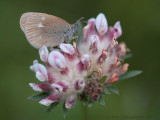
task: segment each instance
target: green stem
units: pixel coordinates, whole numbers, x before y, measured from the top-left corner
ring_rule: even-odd
[[[83,116],[83,120],[88,120],[88,109],[87,105],[83,105],[82,103],[82,108]]]

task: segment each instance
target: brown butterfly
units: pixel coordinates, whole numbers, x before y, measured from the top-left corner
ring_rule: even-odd
[[[48,47],[54,47],[59,45],[60,43],[67,42],[67,43],[71,41],[71,40],[75,38],[74,34],[76,33],[78,29],[78,25],[79,21],[84,18],[82,18],[72,25],[67,22],[64,20],[58,17],[50,15],[43,13],[39,13],[29,12],[23,14],[20,19],[20,26],[22,30],[25,34],[27,38],[27,39],[32,46],[36,48],[39,48],[44,45]]]

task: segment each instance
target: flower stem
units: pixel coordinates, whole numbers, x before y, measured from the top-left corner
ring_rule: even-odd
[[[88,120],[88,109],[87,105],[82,105],[82,110],[83,116],[83,120]]]

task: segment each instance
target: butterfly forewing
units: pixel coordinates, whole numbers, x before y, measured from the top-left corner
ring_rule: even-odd
[[[52,47],[56,46],[62,42],[64,42],[64,31],[71,29],[71,25],[67,22],[62,19],[58,18],[58,17],[42,13],[24,13],[26,14],[22,15],[20,23],[21,24],[21,28],[24,32],[28,40],[31,45],[37,48],[42,47],[40,46],[44,45],[48,47]]]

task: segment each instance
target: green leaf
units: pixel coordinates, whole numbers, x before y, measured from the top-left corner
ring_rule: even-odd
[[[105,103],[102,97],[102,95],[98,100],[98,101],[101,105],[105,105]]]
[[[119,92],[119,90],[115,88],[110,85],[109,85],[107,86],[106,86],[108,90],[116,94],[120,95]]]
[[[65,118],[67,114],[69,109],[68,110],[65,106],[65,102],[64,101],[63,108],[63,112],[64,118]]]
[[[123,80],[126,79],[137,76],[138,75],[142,73],[142,71],[140,70],[132,70],[134,71],[130,71],[124,74],[119,76],[119,80]]]
[[[92,107],[94,103],[94,101],[90,100],[89,99],[88,106],[88,107]]]
[[[109,89],[104,88],[103,94],[105,95],[109,95],[111,93],[107,90]]]
[[[88,106],[89,108],[93,106],[94,103],[92,102],[93,103],[88,103]]]
[[[132,53],[129,53],[127,54],[119,59],[121,60],[119,61],[124,62],[125,59],[128,59],[134,56],[133,55]]]
[[[54,110],[54,108],[61,102],[54,102],[54,104],[53,102],[45,112],[52,112],[50,111]]]
[[[99,81],[101,82],[99,83],[104,83],[105,82],[107,77],[105,76],[103,76]]]
[[[134,56],[133,55],[132,53],[129,53],[127,54],[122,58],[127,59],[128,59]]]
[[[48,92],[41,92],[41,93],[33,95],[34,96],[28,97],[28,99],[33,100],[41,100],[49,96],[51,94]]]

